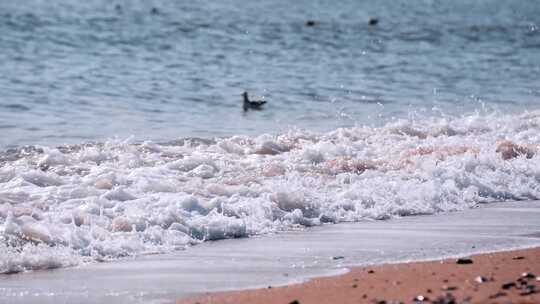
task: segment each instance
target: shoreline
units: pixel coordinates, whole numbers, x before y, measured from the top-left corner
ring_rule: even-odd
[[[270,286],[264,288],[201,294],[190,298],[178,299],[177,304],[231,303],[381,303],[540,303],[540,246],[531,248],[479,254],[459,259],[452,258],[430,261],[351,267],[349,272],[340,275],[316,278],[300,283],[277,287]]]
[[[344,223],[278,234],[270,234],[263,237],[233,239],[215,242],[207,242],[173,254],[152,255],[109,263],[90,264],[84,267],[31,272],[22,275],[0,276],[0,302],[28,304],[83,303],[173,303],[177,300],[214,292],[236,291],[269,286],[289,286],[318,278],[344,274],[348,268],[366,265],[376,266],[390,263],[424,261],[508,250],[540,247],[539,231],[540,201],[521,201],[492,204],[459,212],[435,215],[405,217],[387,221],[372,221],[360,223]]]

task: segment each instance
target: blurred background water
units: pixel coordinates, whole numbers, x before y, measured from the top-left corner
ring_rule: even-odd
[[[320,131],[358,124],[379,125],[392,119],[440,115],[456,115],[473,111],[521,112],[537,108],[540,100],[540,1],[513,1],[491,0],[465,1],[365,1],[283,0],[255,1],[225,0],[221,1],[55,0],[0,1],[0,148],[32,144],[58,145],[133,136],[138,140],[168,141],[184,137],[207,137],[281,132],[292,126]],[[264,111],[242,113],[241,93],[245,90],[269,101]],[[378,18],[379,23],[373,27],[368,24],[369,18]],[[315,26],[306,26],[307,20],[315,20]]]

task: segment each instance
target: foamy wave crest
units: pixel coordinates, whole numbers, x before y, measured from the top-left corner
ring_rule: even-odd
[[[540,176],[539,157],[531,152],[502,157],[496,147],[501,140],[510,140],[533,149],[540,143],[540,111],[518,115],[474,115],[455,118],[431,118],[397,121],[380,128],[361,127],[341,129],[322,134],[300,131],[291,131],[282,135],[240,136],[210,140],[185,140],[166,144],[111,141],[100,144],[58,147],[27,147],[4,152],[0,158],[0,272],[5,273],[34,269],[60,267],[139,254],[171,252],[207,240],[242,237],[322,224],[462,210],[483,202],[540,198]]]

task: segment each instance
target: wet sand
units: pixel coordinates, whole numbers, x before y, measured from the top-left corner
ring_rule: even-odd
[[[461,259],[447,259],[439,261],[406,263],[354,268],[345,275],[315,279],[302,284],[243,291],[207,294],[185,300],[178,300],[178,304],[193,303],[337,303],[447,303],[540,303],[540,248],[477,255]]]

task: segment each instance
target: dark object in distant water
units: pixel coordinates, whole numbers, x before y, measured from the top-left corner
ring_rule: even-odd
[[[115,7],[114,6],[116,12],[121,13],[122,11],[122,6],[120,4],[116,4]]]
[[[370,26],[374,26],[378,24],[379,21],[378,18],[370,18],[368,22],[368,23]]]
[[[154,6],[151,10],[151,14],[156,15],[160,13],[158,9],[155,7]]]
[[[305,25],[309,27],[312,27],[316,25],[316,21],[312,20],[307,20],[309,21],[306,21]]]
[[[262,100],[258,100],[250,101],[248,97],[248,93],[244,91],[243,96],[244,100],[243,101],[243,107],[244,111],[248,111],[250,109],[256,110],[260,110],[262,107],[266,102],[267,101]]]

